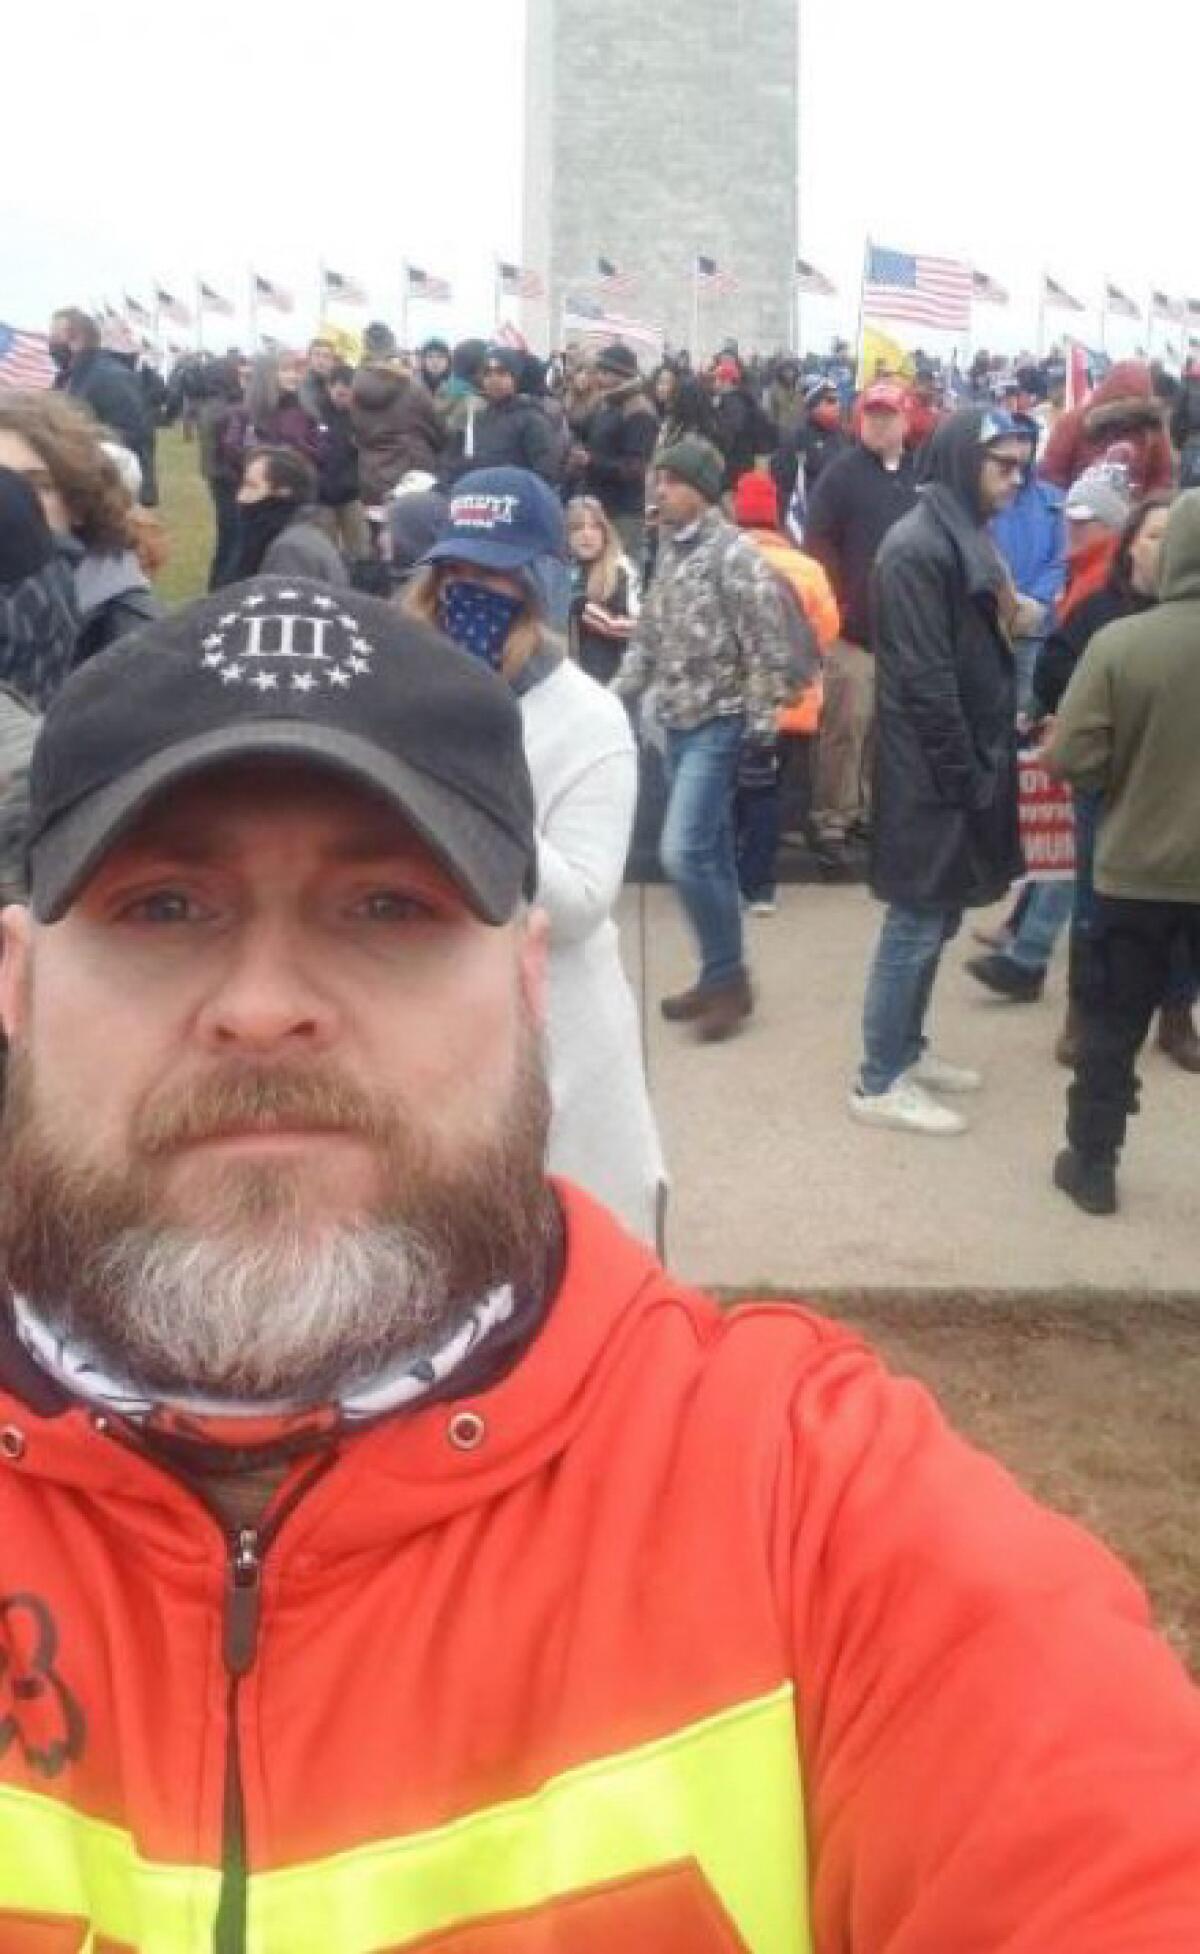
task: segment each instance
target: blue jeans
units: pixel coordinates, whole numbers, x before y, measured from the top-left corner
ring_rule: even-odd
[[[961,926],[962,909],[937,907],[913,908],[891,903],[887,909],[868,978],[863,1013],[864,1058],[860,1081],[863,1093],[873,1096],[886,1092],[919,1058],[926,1045],[924,1025],[942,952]]]
[[[701,962],[699,988],[708,989],[733,981],[743,970],[743,940],[734,833],[734,794],[745,725],[742,715],[719,716],[690,731],[666,729],[669,797],[660,843],[663,870],[674,885],[697,940]]]
[[[1014,938],[1006,954],[1025,971],[1043,972],[1047,969],[1060,933],[1071,917],[1074,899],[1074,883],[1070,880],[1031,881],[1026,887],[1027,899],[1022,904]]]

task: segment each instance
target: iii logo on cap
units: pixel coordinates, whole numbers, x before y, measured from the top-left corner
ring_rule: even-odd
[[[246,597],[236,608],[220,616],[214,629],[200,641],[201,664],[227,686],[248,686],[261,693],[307,694],[351,688],[356,678],[370,673],[375,646],[362,632],[359,621],[339,607],[337,599],[283,587],[268,598],[259,591]]]

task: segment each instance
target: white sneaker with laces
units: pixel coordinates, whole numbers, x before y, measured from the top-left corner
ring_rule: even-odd
[[[897,1080],[889,1090],[881,1094],[870,1095],[857,1088],[851,1094],[849,1104],[851,1115],[862,1123],[938,1137],[956,1136],[967,1130],[967,1122],[962,1115],[941,1105],[919,1084],[914,1081],[910,1072]]]
[[[969,1094],[979,1091],[983,1085],[983,1077],[977,1070],[953,1064],[927,1049],[906,1075],[916,1084],[928,1090],[951,1094]]]

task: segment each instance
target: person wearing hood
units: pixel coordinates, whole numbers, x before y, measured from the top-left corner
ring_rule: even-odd
[[[1084,471],[1109,458],[1114,444],[1121,444],[1134,499],[1173,488],[1174,460],[1162,403],[1156,397],[1151,370],[1143,361],[1118,361],[1080,407],[1065,410],[1054,424],[1039,465],[1043,478],[1066,491]]]
[[[1168,518],[1161,559],[1157,605],[1102,628],[1091,642],[1062,699],[1047,758],[1051,767],[1081,791],[1104,795],[1093,869],[1095,894],[1078,989],[1078,1051],[1068,1099],[1067,1145],[1054,1162],[1054,1184],[1088,1214],[1111,1214],[1117,1207],[1116,1168],[1137,1097],[1135,1065],[1167,983],[1176,944],[1183,939],[1195,970],[1200,968],[1200,769],[1196,761],[1200,706],[1200,490],[1179,496]]]
[[[437,406],[442,391],[450,381],[452,368],[452,356],[449,344],[440,338],[431,337],[418,350],[418,365],[417,376]]]
[[[515,467],[530,471],[552,486],[561,479],[563,446],[543,406],[521,391],[526,355],[502,345],[491,345],[484,358],[479,378],[484,405],[470,420],[459,441],[453,442],[442,475],[452,483],[460,474],[482,468]]]
[[[625,553],[640,571],[645,556],[646,482],[659,434],[658,415],[644,387],[634,352],[619,341],[599,351],[593,366],[598,401],[585,424],[580,445],[572,452],[583,474],[582,488],[599,499],[620,534]]]
[[[549,921],[548,1061],[552,1108],[548,1167],[607,1203],[632,1233],[651,1243],[660,1236],[666,1172],[645,1078],[638,1011],[621,963],[614,913],[631,841],[637,791],[636,753],[627,715],[617,700],[569,659],[554,627],[558,593],[568,554],[563,505],[543,481],[528,471],[497,467],[464,475],[453,489],[444,531],[406,592],[405,607],[507,680],[519,699],[536,810],[537,886],[531,897]]]
[[[21,392],[0,392],[0,464],[23,476],[37,494],[60,553],[71,570],[79,625],[72,656],[74,666],[82,664],[136,626],[161,615],[161,608],[140,565],[135,547],[135,509],[115,461],[105,451],[89,409],[59,392]],[[57,670],[53,685],[61,684],[62,674]]]
[[[364,335],[364,361],[354,376],[350,409],[353,432],[359,448],[361,497],[368,508],[384,503],[405,475],[413,472],[435,475],[446,434],[427,389],[404,370],[394,352],[368,351]]]
[[[1015,662],[1002,615],[1009,578],[986,526],[1014,497],[1032,458],[1033,444],[1019,423],[1001,410],[968,408],[942,422],[929,444],[918,506],[891,529],[878,554],[873,589],[874,642],[878,683],[871,888],[887,909],[867,985],[863,1017],[864,1060],[849,1108],[860,1122],[929,1135],[960,1134],[967,1121],[933,1095],[971,1093],[982,1084],[978,1073],[935,1056],[927,1044],[926,1019],[941,957],[968,907],[994,904],[1024,871],[1018,831]]]
[[[316,503],[318,479],[310,462],[290,448],[264,446],[249,453],[237,498],[239,521],[238,551],[232,582],[263,574],[309,578],[333,585],[346,585],[349,579],[344,560],[322,526]]]

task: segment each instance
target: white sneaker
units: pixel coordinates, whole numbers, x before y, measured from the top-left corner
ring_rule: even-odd
[[[750,902],[748,906],[749,914],[754,917],[763,918],[774,917],[777,912],[777,902],[773,899],[763,899]]]
[[[977,1070],[952,1064],[927,1049],[906,1075],[916,1084],[928,1090],[951,1094],[969,1094],[979,1091],[983,1085],[983,1077]]]
[[[851,1094],[848,1106],[853,1117],[862,1123],[935,1136],[955,1136],[967,1130],[967,1122],[962,1115],[941,1105],[919,1084],[915,1083],[910,1073],[897,1080],[889,1090],[881,1094],[870,1095],[857,1088]]]

